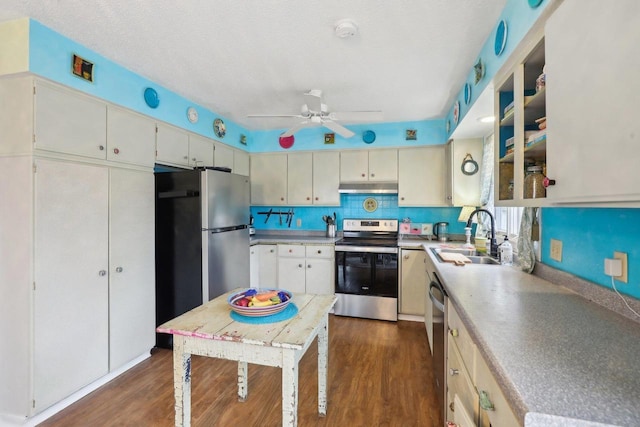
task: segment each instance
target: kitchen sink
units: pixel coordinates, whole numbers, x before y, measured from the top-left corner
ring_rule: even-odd
[[[466,256],[470,260],[472,264],[499,265],[499,261],[498,260],[487,255],[486,252],[479,252],[475,249],[453,248],[430,248],[431,250],[436,256],[440,262],[446,262],[438,255],[441,253],[457,253]]]

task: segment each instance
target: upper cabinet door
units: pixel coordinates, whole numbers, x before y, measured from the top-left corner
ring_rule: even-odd
[[[399,162],[402,166],[399,171],[398,188],[398,206],[446,206],[445,195],[445,175],[446,171],[445,160],[445,145],[436,145],[417,148],[399,149]]]
[[[171,126],[157,123],[156,146],[156,162],[164,164],[187,167],[189,166],[189,137],[187,133],[177,128]]]
[[[398,149],[384,149],[382,150],[370,150],[368,156],[368,181],[387,182],[397,182],[398,178]]]
[[[368,181],[368,152],[361,150],[356,150],[352,151],[344,151],[340,153],[340,182],[353,182]]]
[[[312,197],[313,191],[313,157],[312,153],[289,153],[287,160],[287,171],[288,175],[287,184],[287,190],[288,204],[295,205],[309,205],[313,203]]]
[[[35,86],[35,112],[34,119],[35,147],[37,149],[77,155],[100,159],[106,159],[106,125],[107,109],[106,104],[69,90],[37,80]]]
[[[636,44],[640,37],[640,3],[631,0],[611,2],[604,8],[602,2],[594,0],[565,0],[548,20],[545,27],[546,49],[546,75],[548,147],[547,177],[556,181],[555,185],[547,188],[547,198],[552,202],[596,202],[600,203],[633,202],[635,207],[640,199],[640,188],[638,176],[640,123],[637,117],[637,95],[640,91],[639,64]]]
[[[214,166],[214,144],[212,140],[192,134],[189,134],[189,165],[192,167],[203,167]]]
[[[232,169],[233,173],[241,175],[250,176],[250,162],[248,153],[240,150],[234,150],[234,159],[233,163],[234,165]]]
[[[313,153],[313,203],[317,205],[336,206],[340,206],[340,195],[338,191],[340,176],[340,154],[336,151],[322,151]]]
[[[255,205],[283,205],[287,203],[287,154],[257,154],[251,156],[250,160],[251,192],[251,203]]]
[[[109,106],[107,110],[107,159],[114,161],[144,166],[153,167],[155,160],[155,133],[156,125],[154,121],[132,112],[115,107]]]
[[[235,174],[236,172],[234,169],[234,153],[233,149],[221,143],[215,143],[214,164],[215,167],[225,167],[230,168]]]

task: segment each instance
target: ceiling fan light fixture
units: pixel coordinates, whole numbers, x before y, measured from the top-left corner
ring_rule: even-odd
[[[335,27],[335,35],[340,38],[350,38],[356,36],[358,33],[358,26],[353,20],[349,19],[343,19],[336,22]]]

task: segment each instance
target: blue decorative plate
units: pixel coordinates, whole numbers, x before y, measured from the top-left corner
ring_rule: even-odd
[[[535,8],[539,6],[541,4],[543,0],[528,0],[528,3],[531,8]]]
[[[370,130],[367,130],[363,132],[362,138],[365,143],[370,144],[374,142],[376,138],[376,133]]]
[[[502,54],[506,45],[507,37],[507,24],[505,20],[501,20],[498,25],[496,31],[495,41],[494,48],[495,55],[498,56]]]
[[[271,315],[260,317],[255,317],[245,316],[238,313],[234,311],[230,311],[230,317],[234,320],[242,323],[255,324],[263,324],[274,323],[284,321],[289,319],[297,315],[299,310],[295,304],[291,303],[282,311]]]
[[[160,102],[158,96],[157,92],[152,88],[151,89],[150,87],[145,89],[144,94],[144,99],[146,103],[150,108],[154,108],[154,109],[158,107]]]
[[[464,87],[464,96],[465,104],[469,104],[471,100],[471,85],[468,83],[466,83]]]

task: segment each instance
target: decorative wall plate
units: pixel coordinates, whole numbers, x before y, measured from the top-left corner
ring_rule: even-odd
[[[528,3],[531,8],[535,8],[539,6],[541,4],[543,0],[528,0]]]
[[[472,89],[470,84],[469,83],[465,83],[464,90],[464,96],[465,104],[467,105],[470,103],[471,99]]]
[[[378,206],[378,202],[373,198],[370,197],[365,199],[363,203],[363,207],[365,211],[370,213],[375,211],[376,210]]]
[[[451,124],[450,126],[450,122],[448,119],[446,122],[446,132],[447,134],[450,132]]]
[[[198,120],[198,114],[197,110],[193,107],[189,107],[187,110],[187,115],[189,122],[194,123],[196,123]]]
[[[370,144],[374,142],[376,138],[376,133],[370,130],[367,130],[363,132],[362,137],[363,141],[367,144]]]
[[[154,109],[158,107],[160,102],[159,99],[157,92],[152,88],[149,87],[144,90],[144,98],[145,102],[150,108],[154,108]]]
[[[226,127],[224,123],[221,119],[217,118],[218,119],[215,119],[213,123],[213,127],[215,135],[221,138],[225,137],[226,131]]]
[[[507,29],[507,24],[505,20],[501,20],[498,25],[496,31],[494,47],[494,51],[496,56],[501,55],[504,50],[506,45],[508,32]]]
[[[293,135],[285,137],[281,136],[279,138],[279,144],[282,148],[287,149],[291,148],[293,146],[294,142],[294,135]]]
[[[454,124],[458,124],[460,113],[460,105],[459,101],[456,101],[455,105],[454,103],[453,118]]]

